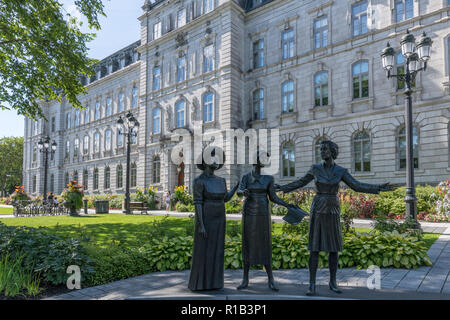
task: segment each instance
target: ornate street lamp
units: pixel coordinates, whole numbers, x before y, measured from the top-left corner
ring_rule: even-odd
[[[47,191],[48,159],[48,154],[51,153],[49,154],[55,153],[57,146],[57,144],[54,140],[50,145],[50,138],[51,137],[47,136],[45,137],[40,139],[37,144],[38,146],[39,151],[44,154],[44,182],[43,199],[44,203],[46,201]]]
[[[133,115],[131,112],[128,112],[125,119],[120,116],[117,122],[117,126],[120,134],[124,134],[127,138],[127,153],[126,176],[126,180],[125,203],[125,208],[124,212],[127,214],[130,214],[130,164],[131,140],[132,136],[136,137],[139,126],[139,122]]]
[[[411,87],[415,80],[417,75],[421,71],[425,71],[427,67],[427,63],[430,58],[432,40],[424,32],[416,47],[415,38],[407,29],[406,35],[402,37],[400,44],[403,56],[405,57],[405,70],[404,74],[391,75],[391,71],[394,67],[395,55],[395,51],[388,43],[386,48],[382,52],[382,67],[386,70],[388,78],[394,77],[405,81],[405,114],[406,136],[406,194],[405,199],[407,216],[415,221],[415,227],[419,229],[420,225],[417,220],[417,199],[415,193],[413,151],[413,134],[412,111],[412,91]],[[423,62],[423,67],[420,66]]]

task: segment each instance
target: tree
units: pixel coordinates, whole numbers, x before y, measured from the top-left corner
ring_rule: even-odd
[[[64,12],[63,6],[56,0],[0,0],[0,108],[5,109],[16,109],[18,113],[34,119],[44,117],[38,102],[55,99],[60,102],[63,95],[73,107],[83,108],[76,95],[87,92],[79,79],[81,75],[92,75],[92,67],[95,62],[87,57],[88,48],[86,44],[93,39],[94,34],[80,32],[81,22],[73,16]],[[98,19],[99,15],[104,15],[102,0],[75,0],[74,3],[87,21],[90,29],[100,30]]]
[[[3,195],[12,193],[15,186],[21,185],[22,181],[23,150],[24,142],[24,137],[5,137],[0,140],[0,189]]]

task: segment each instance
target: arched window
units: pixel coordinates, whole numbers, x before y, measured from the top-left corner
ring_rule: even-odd
[[[157,134],[161,133],[161,110],[158,106],[157,108],[154,108],[152,114],[152,122],[153,126],[152,130],[153,134]]]
[[[208,92],[203,95],[203,121],[204,123],[213,121],[214,104],[213,103],[214,95],[212,92]]]
[[[284,113],[289,112],[293,112],[294,108],[294,82],[292,81],[287,81],[282,84],[282,90],[281,94],[282,98],[282,112]]]
[[[326,72],[321,72],[316,74],[314,78],[314,88],[315,106],[327,106],[328,104],[328,72],[324,71]]]
[[[370,138],[369,134],[365,131],[360,131],[354,135],[353,140],[353,149],[354,171],[357,172],[371,172],[371,145]]]
[[[110,189],[110,168],[108,165],[106,168],[105,166],[104,175],[104,189]]]
[[[94,169],[93,180],[93,188],[94,190],[98,190],[99,179],[99,175],[98,168],[96,168]]]
[[[84,190],[88,190],[88,171],[86,168],[83,172],[83,184]]]
[[[66,188],[69,183],[70,183],[69,178],[69,173],[67,172],[65,172],[64,179],[64,185]]]
[[[256,120],[260,120],[264,118],[264,89],[258,89],[253,92],[253,119]]]
[[[73,180],[77,182],[78,183],[79,182],[78,177],[79,179],[78,172],[76,169],[73,173]]]
[[[100,147],[100,136],[99,132],[96,132],[94,135],[94,153],[98,153],[100,150],[99,145]]]
[[[321,147],[321,142],[324,140],[329,140],[328,137],[324,136],[317,138],[314,147],[314,157],[315,163],[319,163],[322,161],[320,149]]]
[[[83,145],[83,155],[87,155],[89,152],[89,136],[86,135],[84,138]]]
[[[78,157],[80,150],[80,143],[79,138],[75,138],[74,143],[74,157]]]
[[[132,92],[132,98],[131,107],[133,108],[137,108],[138,106],[138,89],[135,87],[133,87]]]
[[[184,100],[180,100],[175,104],[176,120],[176,126],[177,128],[184,127],[185,125],[185,102]]]
[[[99,120],[101,116],[101,110],[100,108],[101,106],[99,101],[98,100],[95,104],[94,120]]]
[[[282,159],[283,173],[283,177],[295,177],[295,148],[293,143],[292,142],[288,142],[282,146]]]
[[[398,137],[398,152],[399,166],[398,164],[399,169],[406,169],[406,129],[407,128],[403,127],[399,130]],[[416,126],[413,126],[413,160],[414,168],[417,169],[419,168],[419,161],[418,138],[418,131]]]
[[[121,164],[118,164],[116,168],[116,187],[118,188],[122,188],[123,186],[123,168]]]
[[[153,184],[160,183],[160,168],[161,164],[159,156],[157,156],[153,159],[152,170],[152,182]]]
[[[90,122],[90,110],[89,106],[86,106],[86,108],[84,112],[84,123],[86,124]]]
[[[65,159],[68,159],[70,156],[70,140],[67,140],[66,142],[65,155]]]
[[[111,97],[108,97],[106,100],[106,113],[105,115],[106,117],[111,116],[112,112],[112,101]]]
[[[137,184],[137,167],[135,163],[133,163],[131,164],[130,173],[130,187],[135,188]]]
[[[111,137],[112,135],[112,131],[109,129],[105,131],[105,150],[106,150],[110,151],[112,148],[112,141]]]
[[[353,92],[353,99],[357,99],[367,97],[369,97],[369,66],[368,61],[358,61],[352,65]]]
[[[124,97],[125,97],[123,92],[120,92],[118,96],[118,112],[120,112],[124,111],[125,107]]]

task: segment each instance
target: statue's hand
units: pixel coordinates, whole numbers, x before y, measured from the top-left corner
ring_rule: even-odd
[[[278,184],[274,184],[274,187],[275,191],[281,191],[281,186]]]
[[[207,233],[205,227],[202,225],[200,228],[200,229],[199,233],[202,238],[206,239],[207,237]]]
[[[251,192],[247,189],[246,188],[243,192],[243,196],[247,198],[249,197],[250,193]]]
[[[395,184],[390,184],[389,182],[387,183],[381,184],[380,186],[380,190],[381,192],[385,192],[392,191],[398,188],[399,186]]]

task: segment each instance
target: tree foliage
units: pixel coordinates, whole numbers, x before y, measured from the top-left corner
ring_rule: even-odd
[[[23,137],[5,137],[0,140],[0,189],[4,192],[12,193],[14,191],[14,187],[22,184],[23,149],[24,141]]]
[[[86,44],[93,39],[94,34],[80,32],[81,23],[72,15],[65,12],[63,5],[56,0],[0,0],[0,108],[5,109],[13,108],[20,114],[35,118],[43,117],[38,100],[60,100],[63,95],[72,106],[80,108],[81,104],[77,98],[79,94],[86,92],[79,79],[80,75],[92,75],[92,67],[95,62],[87,57],[88,48]],[[74,3],[87,21],[90,28],[96,30],[100,29],[98,17],[104,14],[102,0],[75,0]]]

